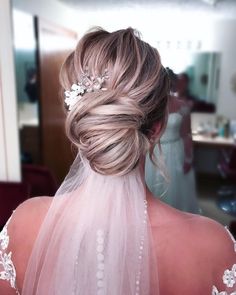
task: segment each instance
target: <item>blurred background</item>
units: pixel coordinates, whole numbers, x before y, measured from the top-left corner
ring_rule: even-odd
[[[232,0],[111,0],[40,0],[2,0],[0,4],[0,180],[1,216],[0,225],[4,224],[12,209],[26,198],[38,195],[53,195],[66,174],[75,154],[65,136],[64,129],[65,113],[58,80],[59,72],[64,59],[74,47],[78,39],[89,29],[94,26],[99,26],[110,31],[131,26],[141,31],[143,39],[159,50],[163,65],[170,68],[177,74],[185,74],[188,92],[195,104],[191,114],[191,122],[194,151],[194,165],[196,180],[198,201],[203,215],[210,217],[233,229],[236,216],[236,60],[236,1]]]

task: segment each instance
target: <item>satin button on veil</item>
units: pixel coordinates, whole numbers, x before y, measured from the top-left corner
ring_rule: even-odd
[[[94,172],[86,161],[81,161],[77,155],[68,175],[56,194],[49,210],[42,225],[28,264],[24,282],[22,294],[27,295],[37,294],[44,295],[60,294],[97,295],[139,295],[159,294],[156,259],[153,250],[151,232],[147,211],[146,193],[144,184],[138,167],[125,176],[104,176]]]

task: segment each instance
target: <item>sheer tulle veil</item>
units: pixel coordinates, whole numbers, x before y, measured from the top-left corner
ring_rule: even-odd
[[[152,246],[152,240],[150,226],[147,214],[147,206],[145,186],[140,171],[138,167],[127,175],[118,177],[101,175],[91,170],[88,163],[79,161],[79,155],[75,160],[66,179],[59,189],[47,214],[31,256],[27,270],[22,294],[45,294],[79,294],[83,295],[88,294],[108,295],[151,294],[151,285],[156,294],[158,294],[158,281],[156,260]]]
[[[156,142],[151,140],[150,130],[154,123],[158,123],[159,129],[163,129],[165,125],[168,93],[168,80],[160,61],[158,51],[142,41],[133,29],[128,29],[109,33],[100,29],[84,36],[73,53],[67,58],[62,73],[62,86],[66,91],[66,103],[69,109],[66,125],[67,136],[77,148],[78,154],[67,176],[55,196],[41,227],[29,261],[23,286],[23,295],[63,295],[67,294],[88,295],[159,295],[158,272],[150,222],[148,216],[148,204],[146,198],[146,187],[140,161],[149,150],[151,155]]]

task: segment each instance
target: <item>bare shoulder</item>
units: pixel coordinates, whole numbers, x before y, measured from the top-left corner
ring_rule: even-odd
[[[8,227],[9,232],[16,238],[21,235],[21,230],[27,231],[28,227],[32,230],[37,228],[42,222],[50,206],[52,201],[52,197],[36,197],[27,200],[18,206],[14,212]]]
[[[217,260],[219,261],[223,259],[225,264],[227,260],[232,262],[232,258],[235,261],[236,256],[234,250],[234,244],[235,242],[230,234],[226,229],[226,228],[216,221],[203,216],[199,216],[195,215],[191,220],[191,227],[192,231],[196,234],[194,239],[197,241],[200,246],[205,247],[210,250],[210,255],[216,256],[220,255]]]
[[[13,219],[16,219],[20,217],[23,217],[25,213],[30,215],[36,213],[42,213],[45,211],[47,211],[51,204],[53,198],[51,197],[35,197],[27,200],[18,206],[14,212],[13,217]]]
[[[160,278],[163,283],[162,288],[170,291],[165,294],[172,294],[171,291],[174,286],[169,280],[166,285],[166,275],[175,276],[177,280],[181,281],[185,280],[185,291],[189,289],[189,295],[191,290],[198,290],[194,294],[211,294],[211,288],[215,285],[220,290],[224,290],[222,277],[225,270],[230,269],[236,262],[235,243],[230,235],[222,225],[215,221],[203,216],[182,212],[160,202],[153,205],[150,213],[154,216],[154,210],[156,217],[151,219],[153,231],[153,236],[156,248],[156,252],[160,263]],[[178,265],[178,276],[176,273],[176,265]],[[199,284],[201,281],[201,287]]]
[[[14,212],[10,221],[8,225],[9,245],[9,249],[12,253],[13,262],[16,268],[17,276],[17,283],[20,288],[22,287],[25,272],[28,262],[31,253],[36,239],[38,235],[41,225],[47,213],[52,201],[53,197],[38,197],[29,199],[21,204],[17,208]]]
[[[213,256],[215,257],[221,253],[219,260],[228,261],[232,261],[233,257],[235,260],[234,242],[226,228],[216,221],[200,215],[192,214],[180,211],[169,206],[159,201],[160,202],[153,202],[151,207],[152,207],[150,212],[152,216],[152,223],[156,229],[158,236],[158,232],[162,232],[163,236],[167,236],[168,240],[171,237],[182,236],[188,245],[192,245],[195,250],[201,251],[201,256],[206,255]],[[227,255],[222,255],[222,253],[227,253]],[[178,243],[175,239],[174,244]]]
[[[225,286],[223,282],[222,278],[226,270],[231,270],[236,263],[235,241],[232,235],[222,225],[215,221],[202,216],[198,216],[193,218],[191,224],[191,228],[193,233],[196,233],[194,237],[192,233],[192,238],[192,239],[197,246],[197,255],[201,256],[200,262],[203,266],[203,269],[206,269],[211,276],[213,281],[213,285],[217,286],[218,290],[224,290]]]
[[[17,207],[13,214],[10,222],[8,226],[8,230],[9,234],[14,241],[16,245],[20,243],[21,245],[25,243],[29,244],[31,240],[31,243],[35,239],[38,233],[40,227],[47,213],[52,201],[52,197],[38,197],[32,198],[27,200],[21,204]]]

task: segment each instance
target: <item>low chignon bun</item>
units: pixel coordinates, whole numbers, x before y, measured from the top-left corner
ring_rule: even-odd
[[[167,88],[157,83],[164,78],[160,79],[161,65],[157,51],[147,44],[140,40],[132,28],[111,33],[101,30],[90,32],[81,39],[76,49],[67,59],[62,69],[61,80],[64,89],[69,89],[72,84],[78,81],[85,68],[94,76],[100,76],[107,68],[109,77],[104,83],[107,91],[100,90],[84,94],[67,114],[66,131],[69,138],[78,148],[81,157],[87,159],[92,169],[100,174],[109,175],[125,175],[136,167],[142,155],[146,154],[152,148],[148,135],[150,128],[156,120],[164,125],[166,115],[167,93]],[[160,105],[160,111],[156,108]]]
[[[146,136],[140,130],[140,123],[144,115],[140,109],[135,104],[135,102],[127,97],[115,97],[116,94],[111,91],[103,91],[105,92],[87,94],[68,115],[67,124],[68,127],[67,132],[73,143],[78,147],[80,154],[88,160],[92,169],[99,173],[107,175],[123,175],[131,171],[137,164],[140,158],[141,154],[145,154],[149,148],[149,142]],[[93,100],[93,104],[88,102]]]

